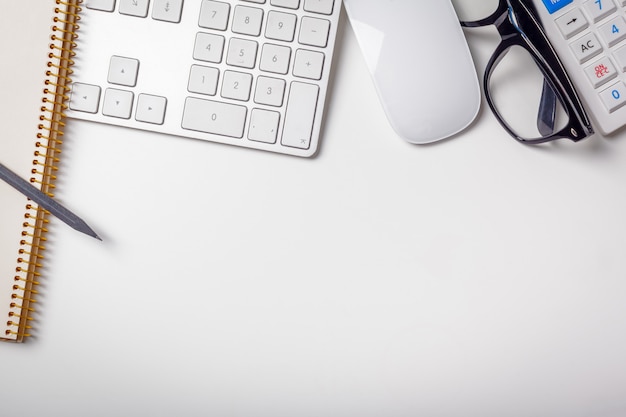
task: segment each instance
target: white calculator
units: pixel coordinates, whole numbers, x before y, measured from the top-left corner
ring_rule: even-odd
[[[317,152],[342,0],[86,0],[82,10],[68,113],[69,117],[304,157],[312,156]]]
[[[553,46],[561,59],[579,94],[591,119],[594,128],[604,134],[609,134],[626,124],[626,0],[533,0],[544,28]]]

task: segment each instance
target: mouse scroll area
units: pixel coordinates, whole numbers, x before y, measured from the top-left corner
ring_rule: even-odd
[[[453,7],[449,0],[441,0],[425,3],[412,0],[343,0],[349,18],[375,84],[377,92],[390,123],[399,136],[411,143],[430,143],[449,137],[465,129],[478,114],[481,98],[479,83],[473,61],[462,30]]]

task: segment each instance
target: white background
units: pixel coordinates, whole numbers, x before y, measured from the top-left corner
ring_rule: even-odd
[[[518,144],[503,131],[485,105],[475,124],[457,137],[428,146],[409,145],[396,136],[387,123],[351,28],[343,17],[320,154],[310,160],[75,121],[69,123],[56,195],[99,232],[105,242],[97,242],[52,219],[34,336],[21,345],[1,343],[0,415],[13,417],[76,416],[364,417],[369,416],[556,416],[615,417],[626,413],[626,131],[609,138],[596,136],[576,144],[563,142],[533,147]],[[467,31],[480,75],[498,39],[490,29]]]

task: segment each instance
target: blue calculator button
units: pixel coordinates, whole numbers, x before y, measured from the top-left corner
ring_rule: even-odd
[[[543,0],[543,2],[549,13],[551,14],[572,3],[574,1],[572,0]]]

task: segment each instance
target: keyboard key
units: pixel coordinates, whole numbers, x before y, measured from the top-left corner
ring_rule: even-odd
[[[133,87],[136,85],[137,81],[139,65],[139,61],[135,59],[116,56],[112,56],[110,62],[108,76],[108,82],[112,84]]]
[[[137,121],[159,125],[163,124],[166,110],[167,99],[164,97],[146,94],[140,94],[138,97],[136,116]]]
[[[333,13],[334,0],[304,0],[304,9],[305,11],[317,13],[329,15]]]
[[[76,82],[72,84],[72,91],[70,101],[70,109],[82,112],[91,113],[96,113],[98,112],[101,89],[99,86]]]
[[[204,0],[201,7],[198,26],[205,28],[219,30],[223,31],[227,29],[230,11],[230,4],[222,2],[210,0]]]
[[[582,37],[577,40],[573,41],[570,45],[571,48],[579,62],[579,63],[583,63],[601,53],[603,49],[600,43],[594,33],[588,33]]]
[[[278,107],[282,106],[286,82],[282,79],[260,76],[257,80],[254,101],[259,104],[263,104]]]
[[[152,14],[153,19],[162,21],[175,23],[179,23],[181,18],[183,4],[183,0],[154,0],[154,4]]]
[[[261,32],[261,27],[263,20],[263,9],[255,8],[244,6],[236,6],[233,17],[232,31],[236,33],[254,36],[259,36]]]
[[[300,0],[271,0],[271,5],[279,7],[282,7],[292,9],[298,9],[298,8],[300,4]]]
[[[245,101],[249,101],[252,82],[252,74],[233,71],[225,71],[223,79],[223,83],[221,93],[222,97],[236,100]]]
[[[270,39],[286,41],[291,42],[294,38],[296,27],[297,17],[293,14],[271,11],[268,14],[265,36]]]
[[[185,105],[182,122],[182,127],[186,129],[226,136],[236,138],[242,138],[247,114],[247,107],[220,102],[187,97]]]
[[[612,47],[626,38],[626,20],[621,16],[617,16],[599,29],[602,36],[608,45]]]
[[[330,24],[329,20],[306,17],[302,18],[300,33],[298,41],[302,44],[321,47],[325,47],[327,44],[330,28]]]
[[[595,23],[607,16],[616,11],[616,6],[612,0],[588,0],[582,4],[592,18]]]
[[[622,72],[626,72],[626,46],[624,46],[614,51],[614,55],[618,63],[619,67]]]
[[[225,40],[224,36],[200,32],[196,34],[196,39],[194,47],[193,56],[194,59],[204,61],[215,63],[220,63],[222,59]]]
[[[109,12],[111,12],[114,10],[116,1],[114,0],[87,0],[86,5],[87,8],[97,10]]]
[[[246,68],[254,68],[256,60],[257,50],[258,46],[257,42],[238,38],[232,38],[230,41],[226,61],[228,65]]]
[[[194,93],[203,94],[212,96],[216,94],[219,77],[219,70],[216,68],[208,67],[197,65],[192,65],[188,85],[188,91]]]
[[[255,141],[267,143],[275,143],[277,138],[278,129],[280,118],[280,113],[256,108],[251,111],[250,129],[249,127],[248,139]]]
[[[565,6],[573,2],[573,0],[543,0],[543,2],[550,14],[551,14],[559,10]]]
[[[272,44],[265,44],[263,47],[260,62],[260,69],[264,71],[280,74],[287,74],[289,66],[291,54],[291,48]]]
[[[311,79],[313,80],[317,80],[321,79],[324,61],[324,54],[320,52],[310,51],[311,50],[297,49],[294,64],[293,74],[298,77]]]
[[[119,8],[119,12],[122,14],[139,17],[145,18],[148,13],[149,0],[120,0]]]
[[[575,8],[555,20],[561,32],[566,39],[570,38],[586,29],[589,25],[587,20],[579,8]]]
[[[603,57],[587,67],[584,70],[592,84],[595,89],[603,85],[607,82],[613,79],[617,76],[617,71],[612,63],[607,57]]]
[[[134,96],[132,92],[123,90],[109,88],[106,91],[102,111],[104,115],[124,119],[130,119]]]
[[[609,112],[613,112],[626,104],[626,84],[623,82],[619,82],[600,93],[600,97]]]
[[[319,90],[318,85],[298,82],[292,82],[288,100],[282,139],[281,143],[286,146],[304,149],[309,149]]]

